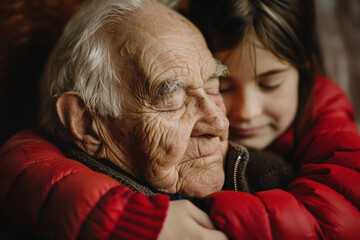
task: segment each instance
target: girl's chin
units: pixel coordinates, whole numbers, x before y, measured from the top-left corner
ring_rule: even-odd
[[[266,139],[263,137],[250,137],[246,138],[242,137],[237,137],[231,136],[230,140],[231,140],[241,145],[251,149],[262,150],[264,149],[271,144],[272,140],[273,139]]]

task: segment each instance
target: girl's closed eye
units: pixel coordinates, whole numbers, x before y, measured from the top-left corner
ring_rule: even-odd
[[[275,80],[271,81],[259,81],[259,83],[258,84],[261,89],[266,90],[274,90],[279,88],[283,82],[282,80]]]
[[[258,84],[261,89],[266,90],[275,90],[281,87],[286,78],[286,71],[285,71],[277,73],[273,74],[272,74],[262,77],[259,78]]]

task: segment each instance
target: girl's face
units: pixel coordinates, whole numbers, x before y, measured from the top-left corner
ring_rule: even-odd
[[[296,115],[298,102],[298,90],[299,74],[297,69],[288,63],[278,58],[264,47],[260,40],[253,43],[245,42],[244,44],[239,44],[236,48],[216,53],[214,56],[228,66],[228,76],[220,81],[220,88],[227,110],[227,115],[230,122],[230,139],[247,147],[261,150],[268,146],[291,125]]]

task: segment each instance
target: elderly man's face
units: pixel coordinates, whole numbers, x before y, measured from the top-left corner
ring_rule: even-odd
[[[178,14],[154,2],[145,12],[133,19],[127,28],[127,35],[123,36],[123,27],[115,29],[114,40],[115,45],[113,51],[118,60],[117,65],[123,78],[123,82],[120,90],[123,97],[123,114],[121,120],[117,119],[111,120],[108,124],[109,133],[105,138],[108,146],[107,157],[112,161],[119,164],[127,171],[158,189],[170,193],[180,192],[187,196],[202,197],[221,189],[224,181],[223,161],[227,147],[228,121],[224,115],[225,111],[222,99],[218,91],[219,85],[218,75],[219,66],[210,53],[201,35],[196,28]]]

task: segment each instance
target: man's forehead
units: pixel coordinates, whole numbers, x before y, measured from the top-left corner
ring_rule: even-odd
[[[195,27],[183,17],[174,11],[168,9],[164,6],[152,6],[153,9],[148,9],[137,17],[131,21],[131,25],[126,26],[127,30],[119,28],[118,31],[117,51],[123,60],[130,59],[132,64],[136,64],[138,70],[146,77],[147,81],[156,82],[161,79],[163,81],[166,79],[178,78],[188,81],[192,79],[204,80],[212,75],[216,69],[216,65],[203,37],[197,28]]]
[[[149,73],[147,79],[146,79],[148,84],[160,84],[165,81],[173,81],[181,83],[191,88],[197,88],[202,86],[204,82],[211,78],[223,76],[225,72],[221,70],[225,68],[220,62],[213,58],[209,58],[205,63],[205,61],[200,64],[196,62],[185,61],[187,59],[181,59],[169,61],[167,65],[163,67],[159,67],[160,71],[154,71]]]
[[[142,41],[150,41],[154,39],[157,41],[161,41],[165,44],[172,40],[176,45],[176,39],[180,38],[182,42],[185,41],[189,44],[201,44],[206,45],[205,41],[201,33],[195,26],[182,16],[175,12],[169,9],[165,9],[164,11],[159,11],[156,15],[155,11],[137,18],[135,22],[133,23],[129,32],[127,35],[133,37],[137,40]],[[185,36],[182,39],[181,36]]]
[[[155,34],[164,32],[175,29],[178,31],[187,31],[189,30],[194,31],[196,28],[191,22],[181,15],[173,10],[161,4],[156,1],[152,1],[148,3],[146,10],[140,12],[133,18],[134,24],[142,26],[151,31]]]
[[[117,50],[125,57],[125,55],[132,57],[137,54],[142,54],[146,51],[151,52],[165,51],[174,53],[185,50],[194,51],[204,50],[208,51],[206,43],[199,30],[191,23],[181,15],[166,7],[158,3],[154,2],[151,8],[147,10],[135,15],[134,19],[130,19],[130,24],[117,26],[115,37],[115,42]]]

